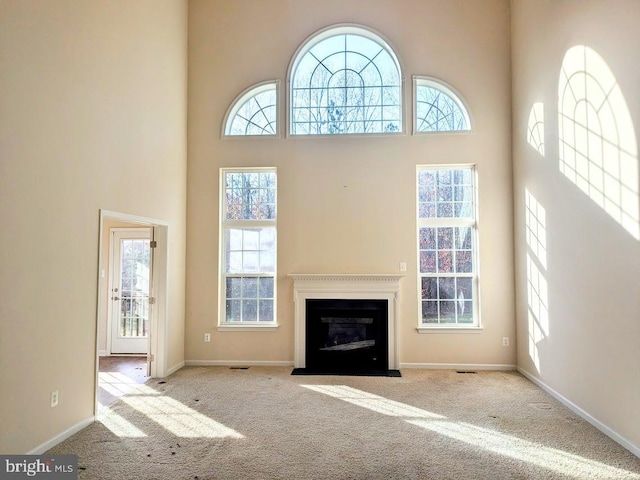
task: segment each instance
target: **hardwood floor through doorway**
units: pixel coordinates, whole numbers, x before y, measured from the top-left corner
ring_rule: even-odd
[[[146,374],[146,366],[147,360],[146,356],[129,356],[108,356],[99,358],[98,402],[103,406],[108,405],[130,390],[132,385],[145,383],[149,378]]]

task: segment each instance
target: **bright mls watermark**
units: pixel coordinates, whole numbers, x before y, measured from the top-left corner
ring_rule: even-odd
[[[27,479],[70,480],[77,480],[78,476],[78,457],[75,455],[0,455],[0,480]]]

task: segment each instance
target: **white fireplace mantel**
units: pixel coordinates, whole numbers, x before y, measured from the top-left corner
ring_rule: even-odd
[[[305,368],[306,350],[306,299],[364,299],[387,300],[388,310],[389,370],[397,370],[399,365],[398,354],[398,338],[396,325],[399,314],[399,304],[400,282],[404,274],[289,274],[294,283],[295,320],[294,329],[294,367],[299,368]]]

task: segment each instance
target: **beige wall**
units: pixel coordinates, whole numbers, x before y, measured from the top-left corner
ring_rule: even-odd
[[[513,104],[516,235],[518,366],[537,378],[618,435],[627,446],[640,453],[640,371],[638,364],[640,355],[640,242],[571,182],[559,170],[558,86],[565,51],[577,45],[589,47],[601,56],[616,79],[630,113],[635,141],[640,137],[640,77],[635,46],[640,45],[640,3],[635,0],[620,0],[613,2],[577,0],[560,2],[547,0],[514,0],[512,8],[514,100]],[[547,267],[540,269],[548,286],[548,325],[546,335],[536,335],[529,324],[526,255],[532,253],[525,240],[524,194],[526,188],[546,210]],[[526,141],[528,113],[535,101],[545,103],[545,157],[540,156]],[[606,165],[617,160],[608,154],[604,159]],[[623,108],[615,108],[620,121],[623,116]],[[602,71],[588,71],[598,79]],[[596,106],[603,100],[593,95]],[[607,126],[622,129],[608,121]],[[637,175],[634,181],[637,193]]]
[[[502,347],[502,336],[515,337],[514,323],[511,182],[509,1],[501,0],[479,2],[422,0],[282,1],[193,1],[189,2],[189,136],[186,360],[214,361],[293,361],[293,318],[292,285],[287,273],[395,273],[401,260],[408,263],[407,276],[402,282],[400,313],[400,363],[435,363],[515,365],[515,347]],[[280,79],[285,94],[287,69],[296,49],[309,35],[331,24],[353,22],[377,30],[395,47],[404,70],[406,101],[411,100],[411,74],[436,76],[456,88],[468,101],[476,128],[471,135],[397,136],[361,138],[302,138],[220,139],[221,123],[232,100],[245,88],[263,80]],[[416,164],[477,163],[479,179],[482,334],[418,334],[418,300],[416,263],[415,176]],[[218,317],[218,196],[219,168],[237,166],[275,166],[278,170],[278,332],[216,332]],[[212,343],[203,343],[204,332],[212,332]],[[406,119],[411,118],[412,110],[407,108]]]
[[[162,219],[169,223],[169,368],[183,362],[184,288],[184,249],[186,182],[186,53],[187,10],[185,1],[168,0],[108,1],[57,0],[21,1],[0,1],[0,149],[0,221],[0,248],[3,252],[0,285],[4,300],[0,304],[0,452],[25,453],[93,415],[94,400],[99,209]],[[59,405],[51,410],[48,399],[52,390],[59,390]]]

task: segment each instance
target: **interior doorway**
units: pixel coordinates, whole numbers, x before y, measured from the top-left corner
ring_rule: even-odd
[[[114,364],[135,364],[135,374],[141,379],[145,380],[151,377],[162,377],[166,375],[167,344],[166,340],[167,320],[167,277],[168,223],[161,220],[116,212],[100,210],[100,224],[98,274],[98,289],[96,341],[95,414],[99,412],[99,402],[105,398],[105,390],[114,388],[114,378],[122,376],[122,372],[114,371]]]

